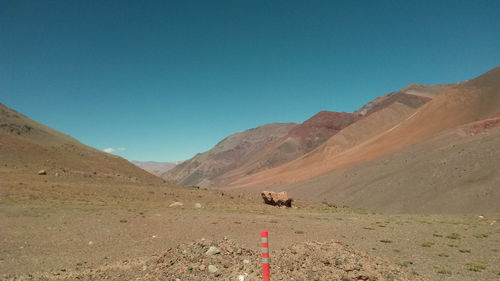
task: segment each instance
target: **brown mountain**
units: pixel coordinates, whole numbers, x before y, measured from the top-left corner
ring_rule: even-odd
[[[500,209],[496,207],[500,195],[498,171],[499,159],[497,154],[500,137],[498,130],[500,111],[500,66],[472,80],[444,87],[441,93],[419,108],[411,110],[399,103],[395,103],[400,109],[399,120],[384,119],[390,107],[375,112],[341,131],[315,150],[304,156],[287,164],[240,179],[234,186],[259,188],[275,184],[277,189],[289,190],[298,196],[318,200],[325,200],[385,211],[412,212],[416,210],[430,212],[466,212],[471,211],[494,212]]]
[[[150,173],[157,176],[160,176],[173,168],[180,163],[176,162],[167,162],[145,161],[131,161],[133,164],[144,170],[145,170]]]
[[[301,158],[271,170],[264,171],[235,182],[234,185],[263,185],[298,182],[327,172],[356,163],[364,161],[396,151],[412,144],[417,143],[443,131],[457,126],[495,116],[500,115],[500,97],[498,93],[500,77],[500,68],[498,67],[493,70],[475,79],[462,83],[446,86],[444,91],[429,102],[417,109],[405,110],[406,114],[402,114],[399,119],[392,122],[370,122],[379,117],[389,108],[376,112],[350,126],[330,139],[323,145]],[[348,133],[351,138],[341,137]],[[393,105],[404,106],[398,102]],[[369,122],[368,126],[361,126]]]
[[[441,132],[419,143],[405,147],[399,151],[332,171],[316,177],[274,188],[287,190],[295,197],[386,212],[415,213],[473,213],[480,214],[500,212],[500,162],[500,117],[467,124]]]
[[[396,125],[401,119],[410,115],[419,107],[431,100],[449,86],[445,85],[422,85],[412,84],[400,90],[377,98],[353,113],[322,111],[300,124],[290,128],[286,134],[276,138],[257,147],[252,147],[252,153],[241,152],[246,156],[240,157],[238,153],[233,153],[233,157],[238,157],[238,163],[234,163],[226,158],[217,156],[224,150],[216,147],[211,151],[196,156],[188,162],[162,175],[164,178],[182,185],[196,185],[220,187],[244,184],[247,179],[259,172],[283,165],[301,157],[321,146],[326,142],[333,142],[333,146],[328,146],[328,153],[331,153],[332,148],[342,150],[353,146],[375,135]],[[318,159],[311,159],[312,162]]]
[[[3,172],[10,175],[36,175],[39,170],[45,170],[48,176],[57,176],[66,178],[105,179],[109,179],[127,182],[154,183],[162,183],[161,179],[150,174],[122,158],[94,149],[79,142],[75,139],[28,118],[0,103],[0,166]]]
[[[355,122],[361,117],[360,115],[341,112],[321,111],[309,119],[291,129],[285,136],[256,153],[241,166],[219,176],[213,181],[215,186],[224,186],[240,178],[257,172],[263,170],[275,167],[295,159],[311,151],[323,143],[344,128]]]
[[[221,141],[214,147],[206,152],[198,154],[192,158],[183,162],[167,172],[162,176],[168,180],[183,185],[213,186],[213,179],[225,173],[242,165],[255,154],[278,141],[297,125],[293,123],[273,123],[234,134]]]

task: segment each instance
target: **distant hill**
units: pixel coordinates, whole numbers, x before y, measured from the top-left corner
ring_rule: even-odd
[[[272,168],[288,162],[297,158],[311,151],[325,142],[332,136],[362,117],[360,115],[341,112],[321,111],[301,124],[294,127],[283,137],[258,151],[241,166],[223,174],[213,180],[213,186],[224,186],[242,177],[250,175],[260,171]]]
[[[97,150],[81,143],[75,139],[35,121],[11,109],[0,103],[0,162],[1,172],[11,175],[17,174],[21,176],[24,174],[35,175],[41,170],[45,170],[49,177],[55,176],[75,179],[96,180],[111,180],[127,182],[150,183],[162,183],[163,180],[148,173],[120,157]]]
[[[133,164],[148,172],[157,176],[160,176],[173,168],[180,163],[178,162],[165,162],[145,161],[131,161]]]
[[[211,150],[196,156],[185,163],[164,174],[163,177],[182,185],[199,185],[215,187],[222,187],[241,184],[245,180],[262,171],[266,171],[298,159],[320,147],[326,142],[334,142],[335,149],[344,149],[352,146],[397,124],[402,118],[411,114],[419,107],[431,100],[441,92],[448,85],[437,85],[433,86],[412,84],[399,91],[388,94],[377,98],[353,113],[322,111],[300,124],[296,124],[281,136],[273,135],[273,140],[252,148],[252,153],[238,159],[238,164],[234,164],[223,157],[205,157],[209,154],[213,156],[217,154],[214,150],[221,150],[216,146]],[[214,168],[224,164],[224,169]],[[206,170],[218,170],[207,174]],[[265,135],[269,130],[258,132]],[[203,169],[193,167],[199,164]]]
[[[280,140],[284,136],[293,128],[298,124],[290,123],[273,123],[234,134],[221,141],[213,148],[206,152],[198,154],[192,158],[183,162],[167,172],[163,174],[164,179],[183,185],[213,186],[213,179],[231,170],[239,167],[245,163],[257,153]]]

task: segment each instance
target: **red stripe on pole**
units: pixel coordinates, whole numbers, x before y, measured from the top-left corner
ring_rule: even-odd
[[[268,261],[269,257],[269,253],[267,252],[263,252],[261,255],[263,260],[262,265],[263,281],[270,281],[270,267],[268,262],[265,262],[264,261],[265,258]],[[262,231],[261,234],[261,238],[268,238],[268,231]],[[268,242],[262,242],[262,248],[268,248]]]

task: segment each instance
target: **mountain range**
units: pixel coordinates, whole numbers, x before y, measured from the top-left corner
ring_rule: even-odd
[[[412,84],[399,90],[376,98],[353,113],[321,111],[302,123],[272,123],[228,136],[211,149],[180,163],[172,163],[128,161],[120,157],[92,148],[65,134],[52,129],[0,104],[0,169],[3,179],[12,182],[27,178],[34,182],[53,177],[70,181],[129,183],[148,185],[161,185],[168,181],[184,186],[195,186],[249,192],[265,190],[286,191],[296,198],[385,212],[414,213],[484,213],[500,211],[500,120],[500,66],[476,78],[455,84],[428,85]]]
[[[209,151],[197,155],[162,175],[166,179],[182,185],[196,185],[229,190],[259,191],[263,189],[286,190],[295,197],[384,211],[411,212],[416,210],[441,212],[500,211],[500,170],[500,66],[490,71],[476,78],[455,84],[427,85],[412,84],[398,91],[379,97],[352,113],[322,111],[301,124],[269,124],[227,137]]]

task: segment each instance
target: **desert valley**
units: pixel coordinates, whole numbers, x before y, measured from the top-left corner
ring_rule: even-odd
[[[271,280],[500,280],[500,66],[464,82],[435,85],[413,84],[374,99],[352,113],[322,111],[301,123],[271,123],[228,136],[212,148],[180,163],[132,162],[86,145],[72,137],[42,124],[5,105],[0,105],[0,280],[261,280],[260,263],[260,230],[270,230]],[[264,190],[285,191],[294,199],[292,209],[264,204],[260,194]]]

